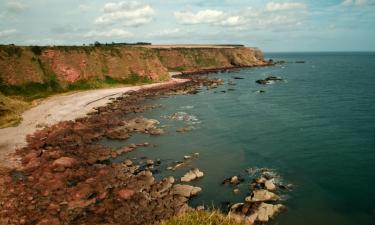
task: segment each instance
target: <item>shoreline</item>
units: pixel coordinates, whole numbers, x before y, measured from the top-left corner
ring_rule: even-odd
[[[143,89],[150,89],[160,87],[167,85],[173,85],[189,81],[188,76],[197,75],[203,75],[213,73],[225,72],[247,68],[252,68],[272,66],[276,64],[265,60],[262,64],[256,65],[223,67],[208,69],[200,69],[192,71],[176,72],[170,72],[171,78],[169,81],[151,84],[114,88],[98,89],[74,92],[70,94],[51,96],[44,99],[37,105],[22,113],[22,122],[17,126],[0,129],[0,166],[15,168],[19,160],[11,156],[15,150],[26,146],[26,137],[47,126],[50,126],[62,121],[73,120],[85,116],[96,107],[102,106],[110,102],[110,99],[114,98],[129,91],[137,91]],[[76,101],[80,98],[80,101]]]
[[[251,68],[255,68],[272,66],[276,65],[275,63],[271,62],[264,62],[264,64],[253,65],[237,66],[224,67],[208,69],[202,69],[190,71],[186,71],[180,72],[173,77],[176,77],[190,75],[202,75],[212,73],[228,72],[242,69]]]
[[[126,140],[135,133],[157,136],[165,133],[157,120],[145,118],[137,114],[160,106],[144,104],[145,99],[160,96],[170,96],[188,94],[195,94],[198,88],[202,86],[217,86],[221,81],[198,77],[187,80],[174,80],[162,85],[153,85],[123,94],[113,99],[111,103],[97,108],[90,114],[74,121],[64,121],[38,131],[27,137],[27,145],[23,148],[17,150],[16,154],[20,159],[20,166],[14,169],[0,170],[0,180],[3,185],[0,186],[0,223],[11,224],[25,224],[30,221],[40,224],[125,224],[150,224],[185,212],[191,209],[188,204],[190,198],[202,191],[201,188],[179,183],[174,177],[166,177],[160,181],[153,178],[153,173],[163,162],[147,160],[146,164],[128,159],[121,163],[115,163],[110,160],[141,147],[148,147],[153,145],[147,142],[127,144],[118,148],[111,148],[97,144],[100,139],[106,138],[120,140]]]
[[[19,161],[10,155],[14,153],[16,149],[24,147],[26,144],[26,137],[47,126],[53,125],[63,121],[73,120],[85,116],[92,111],[96,107],[104,106],[111,101],[112,98],[115,98],[130,91],[137,91],[143,89],[149,89],[178,84],[189,81],[186,79],[171,78],[169,81],[151,84],[105,89],[99,89],[75,92],[70,94],[52,96],[42,100],[38,105],[22,113],[23,121],[16,127],[11,127],[0,129],[0,166],[15,168]]]
[[[213,88],[223,84],[223,79],[210,79],[205,76],[190,76],[187,80],[175,79],[164,83],[131,88],[135,91],[128,90],[120,93],[101,93],[100,98],[81,98],[80,103],[91,108],[96,104],[100,105],[86,115],[75,120],[65,120],[54,125],[45,127],[28,136],[26,146],[15,151],[20,160],[19,166],[13,169],[0,168],[0,180],[3,184],[0,188],[0,223],[19,225],[32,221],[38,224],[136,224],[148,224],[168,219],[195,210],[205,210],[205,206],[199,206],[195,209],[189,206],[190,199],[202,191],[202,187],[192,186],[189,182],[205,175],[198,169],[192,169],[181,178],[165,177],[159,181],[153,176],[166,162],[160,160],[129,158],[119,163],[112,161],[119,156],[135,150],[140,147],[150,147],[154,145],[147,142],[126,144],[120,147],[111,147],[98,144],[101,139],[126,140],[136,133],[155,136],[165,134],[164,126],[152,118],[145,118],[136,113],[148,111],[161,106],[144,104],[146,99],[157,97],[191,94],[196,94],[201,87]],[[250,225],[258,221],[265,222],[272,218],[285,207],[279,203],[275,205],[264,202],[278,201],[279,196],[266,190],[277,190],[271,178],[264,180],[260,178],[250,184],[255,187],[252,195],[246,197],[245,202],[235,204],[230,208],[226,218],[239,224],[247,220]],[[184,156],[182,161],[172,163],[174,170],[190,166],[191,160],[199,158],[199,152],[192,155]],[[236,175],[224,180],[222,184],[236,185],[245,181]],[[103,101],[112,101],[107,105],[99,104]],[[66,96],[57,96],[54,100],[59,97],[71,98],[73,94]],[[97,93],[98,90],[88,91]],[[257,197],[253,198],[254,193]]]

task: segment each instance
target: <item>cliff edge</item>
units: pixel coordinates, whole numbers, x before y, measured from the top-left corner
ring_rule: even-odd
[[[85,82],[93,82],[98,81],[127,83],[157,81],[170,79],[168,72],[187,72],[209,69],[216,69],[229,67],[256,66],[264,64],[263,54],[259,49],[243,47],[228,47],[192,46],[188,47],[176,46],[104,46],[85,46],[25,47],[8,45],[0,47],[0,91],[6,94],[15,94],[24,87],[30,90],[35,89],[65,89],[74,88],[74,84]]]

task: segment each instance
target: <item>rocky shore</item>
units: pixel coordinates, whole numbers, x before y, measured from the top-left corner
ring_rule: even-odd
[[[197,73],[183,75],[188,81],[159,86],[127,92],[120,96],[114,96],[107,105],[97,107],[85,117],[48,126],[27,137],[27,145],[17,150],[15,157],[21,158],[21,165],[15,169],[0,168],[0,209],[0,224],[20,225],[25,224],[47,225],[78,224],[156,224],[165,219],[193,210],[189,205],[189,200],[201,192],[203,188],[190,185],[189,182],[204,178],[204,172],[196,168],[192,168],[181,177],[166,177],[157,180],[152,173],[159,172],[160,160],[149,160],[138,161],[128,158],[118,163],[116,158],[141,147],[148,147],[153,145],[147,142],[129,144],[115,148],[100,145],[99,141],[104,139],[119,140],[126,140],[136,133],[155,136],[163,135],[165,131],[157,120],[143,117],[136,114],[161,106],[145,104],[145,100],[155,97],[188,94],[196,94],[203,85],[208,89],[215,88],[225,83],[220,79],[210,79],[204,76],[193,76]],[[285,206],[279,203],[280,198],[279,194],[287,188],[274,180],[277,178],[264,169],[249,185],[250,195],[244,199],[244,202],[231,205],[228,209],[228,217],[240,223],[250,224],[267,222],[278,214]],[[189,166],[191,160],[197,160],[200,153],[193,153],[165,168],[172,171]],[[225,179],[222,184],[231,186],[235,194],[240,193],[238,185],[246,180],[239,175]],[[165,117],[171,120],[181,120],[186,122],[195,123],[195,118],[182,113],[176,113]],[[191,127],[184,127],[176,129],[177,133],[191,131]],[[198,206],[196,210],[203,210],[205,206]],[[217,71],[201,71],[200,74]],[[277,80],[273,76],[265,80]],[[232,79],[243,79],[238,76]]]
[[[122,154],[135,150],[140,146],[147,147],[150,143],[136,143],[118,148],[109,148],[96,143],[103,138],[126,140],[134,133],[142,133],[152,135],[160,135],[164,132],[162,128],[158,126],[158,121],[137,116],[136,114],[159,106],[143,104],[144,100],[151,97],[163,95],[194,94],[200,86],[217,86],[219,81],[205,78],[193,77],[188,82],[127,93],[114,99],[109,105],[98,107],[89,116],[73,121],[65,121],[39,131],[27,137],[27,146],[17,150],[16,156],[21,158],[22,164],[20,168],[10,170],[2,169],[0,178],[2,183],[0,193],[0,216],[2,224],[35,224],[39,225],[78,224],[152,224],[164,219],[184,212],[189,209],[188,202],[189,198],[199,193],[201,188],[179,183],[171,176],[158,181],[152,175],[153,162],[149,162],[149,166],[138,165],[130,160],[115,164],[111,160]],[[198,172],[199,177],[204,175]]]

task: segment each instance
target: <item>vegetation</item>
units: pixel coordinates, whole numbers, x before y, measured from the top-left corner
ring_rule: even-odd
[[[69,91],[93,89],[110,87],[124,85],[132,85],[141,84],[152,83],[152,80],[146,77],[142,77],[136,74],[132,73],[131,75],[124,79],[115,79],[111,77],[107,76],[104,79],[96,78],[88,80],[80,80],[71,84],[69,84],[67,88]]]
[[[12,57],[16,56],[17,57],[21,57],[22,53],[22,51],[23,51],[21,47],[13,45],[0,45],[0,51],[4,51],[7,55],[8,57]]]
[[[114,43],[116,42],[101,44],[100,42],[96,41],[95,40],[94,46],[100,46],[104,45],[109,46],[127,46],[142,45],[152,45],[152,43],[147,42],[143,42],[127,43],[125,42],[121,43]]]
[[[61,86],[55,77],[51,77],[50,80],[43,83],[30,83],[18,86],[8,85],[0,81],[0,128],[15,126],[19,124],[22,120],[21,114],[32,105],[34,100],[47,97],[56,94],[71,91],[84,90],[100,88],[107,88],[116,86],[131,85],[150,83],[153,81],[146,77],[142,77],[133,73],[125,79],[115,79],[107,76],[103,79],[95,78],[88,80],[82,80],[69,84],[65,87]]]
[[[218,211],[193,211],[182,215],[174,217],[168,220],[162,222],[160,225],[245,225],[245,223],[239,223]]]
[[[31,105],[30,103],[20,100],[7,97],[0,93],[0,128],[15,126],[19,124],[22,120],[21,113],[30,107]]]
[[[30,46],[31,50],[34,54],[39,56],[40,55],[41,55],[43,48],[44,47],[36,46],[31,46],[31,48]]]

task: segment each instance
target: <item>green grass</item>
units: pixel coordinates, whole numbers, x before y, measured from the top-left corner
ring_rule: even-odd
[[[60,85],[57,79],[54,76],[49,79],[51,80],[46,81],[43,83],[39,83],[33,82],[22,85],[12,85],[4,84],[6,83],[0,81],[0,92],[5,95],[10,96],[20,96],[24,99],[22,100],[30,101],[41,98],[43,98],[55,93],[59,93],[63,92],[63,88]]]
[[[103,79],[95,78],[96,79],[84,80],[80,80],[71,84],[69,84],[67,88],[69,91],[82,90],[93,89],[111,87],[115,86],[128,85],[146,84],[154,82],[152,80],[146,77],[142,77],[136,74],[132,73],[127,78],[123,79],[115,79],[111,77],[107,76]]]
[[[159,224],[161,225],[245,225],[245,223],[239,223],[218,211],[208,211],[202,210],[204,211],[194,211],[183,214],[164,221]]]
[[[7,97],[0,93],[0,128],[10,127],[13,126],[17,126],[22,120],[21,113],[27,109],[31,107],[31,103],[16,99]]]

